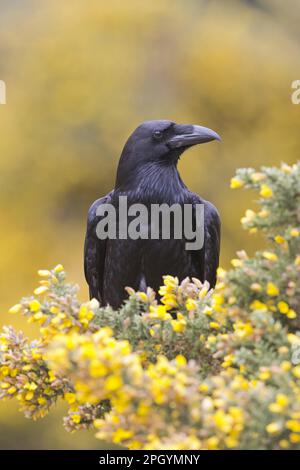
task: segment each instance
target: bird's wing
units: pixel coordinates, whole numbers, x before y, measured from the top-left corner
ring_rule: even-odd
[[[96,298],[101,304],[102,298],[102,291],[104,270],[106,247],[106,240],[102,240],[97,237],[96,230],[97,225],[101,217],[97,215],[97,210],[100,205],[110,203],[112,192],[107,195],[95,201],[91,206],[88,212],[87,227],[84,248],[84,267],[85,277],[89,287],[90,298]]]
[[[200,272],[202,271],[203,279],[208,281],[211,287],[214,287],[216,283],[216,274],[219,263],[220,247],[221,225],[220,217],[218,212],[214,205],[207,201],[202,199],[198,196],[195,195],[194,200],[194,204],[204,204],[204,246],[196,255],[197,260],[201,265]]]

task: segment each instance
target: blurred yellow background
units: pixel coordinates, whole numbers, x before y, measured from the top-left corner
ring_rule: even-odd
[[[29,332],[26,323],[6,315],[8,307],[30,292],[37,282],[37,268],[50,268],[59,262],[64,264],[70,279],[81,284],[80,296],[87,299],[87,290],[83,276],[82,253],[87,210],[91,202],[113,188],[117,162],[126,138],[141,121],[152,119],[166,119],[209,126],[221,134],[224,143],[196,147],[185,154],[180,163],[182,177],[191,189],[214,203],[220,211],[223,223],[221,264],[227,268],[236,250],[244,248],[251,254],[262,242],[242,232],[239,221],[246,208],[252,205],[251,196],[229,190],[229,181],[237,167],[278,164],[283,160],[291,164],[300,157],[299,127],[300,107],[291,103],[291,82],[300,78],[300,3],[296,0],[109,0],[46,0],[42,2],[35,0],[0,0],[0,79],[7,83],[7,104],[0,106],[0,202],[1,219],[0,250],[1,324],[13,324]],[[36,423],[28,421],[16,411],[16,403],[1,403],[0,408],[0,448],[99,448],[99,442],[89,432],[69,436],[61,426],[62,409],[58,407],[57,412]]]

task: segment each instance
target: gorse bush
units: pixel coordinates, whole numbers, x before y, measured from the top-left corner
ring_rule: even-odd
[[[300,336],[298,332],[300,308],[300,163],[291,167],[284,164],[279,168],[262,168],[260,172],[249,169],[240,169],[230,183],[232,188],[250,188],[259,191],[259,212],[247,210],[242,225],[252,233],[259,231],[266,235],[267,248],[250,259],[243,251],[232,261],[233,269],[227,272],[219,268],[217,287],[212,291],[208,284],[195,279],[186,279],[180,283],[177,278],[165,275],[158,297],[150,288],[145,292],[136,292],[128,287],[129,298],[117,313],[109,307],[101,308],[95,299],[83,304],[77,300],[77,287],[66,282],[64,268],[60,264],[52,270],[40,270],[41,284],[30,297],[23,298],[10,312],[25,315],[29,321],[40,324],[40,338],[30,341],[11,327],[4,327],[0,340],[0,397],[4,399],[16,398],[26,417],[36,419],[45,416],[59,398],[69,403],[69,410],[63,422],[68,432],[92,427],[99,439],[120,444],[131,449],[261,449],[300,448]]]

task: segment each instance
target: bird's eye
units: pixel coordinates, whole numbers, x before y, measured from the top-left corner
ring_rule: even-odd
[[[160,140],[163,136],[163,132],[159,130],[157,130],[153,132],[153,136],[156,140]]]

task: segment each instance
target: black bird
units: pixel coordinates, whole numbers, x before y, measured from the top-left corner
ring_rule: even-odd
[[[110,305],[114,308],[118,308],[126,297],[125,287],[129,286],[143,291],[149,285],[157,291],[162,282],[162,276],[166,274],[177,276],[181,280],[188,276],[208,281],[211,287],[215,287],[220,247],[220,219],[216,208],[209,202],[189,190],[183,182],[178,172],[177,165],[180,156],[185,150],[194,145],[220,139],[217,133],[205,127],[190,125],[181,125],[165,120],[145,121],[135,130],[126,143],[120,158],[114,191],[95,201],[89,209],[84,252],[84,262],[85,276],[89,287],[90,297],[98,299],[102,305]],[[141,203],[148,207],[152,204],[192,204],[194,209],[196,204],[204,204],[204,244],[201,250],[185,250],[186,239],[111,239],[101,240],[97,237],[96,228],[100,218],[96,213],[100,205],[111,204],[118,210],[119,204],[119,196],[127,196],[128,204]]]

